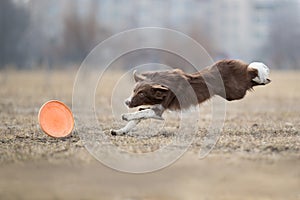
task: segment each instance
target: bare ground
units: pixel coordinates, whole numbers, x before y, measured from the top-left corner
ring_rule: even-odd
[[[275,72],[271,74],[272,83],[265,87],[257,88],[254,93],[249,93],[244,100],[227,103],[227,112],[222,135],[214,149],[206,159],[199,160],[197,154],[201,145],[202,137],[206,132],[210,121],[209,110],[210,102],[204,104],[201,112],[199,129],[196,134],[196,138],[189,150],[183,157],[171,166],[154,173],[139,175],[134,175],[117,172],[104,166],[96,161],[85,149],[76,131],[69,137],[62,139],[54,139],[47,136],[38,128],[37,116],[39,107],[45,102],[51,99],[57,99],[63,101],[71,107],[72,101],[72,89],[75,76],[75,71],[47,72],[43,71],[35,72],[0,71],[0,199],[300,199],[300,114],[300,83],[300,72]],[[114,144],[124,149],[139,152],[153,151],[163,144],[167,144],[172,138],[172,134],[148,134],[147,138],[140,135],[111,137]],[[114,80],[121,75],[115,72],[106,78],[107,87],[103,88],[97,99],[102,113],[99,117],[102,127],[107,133],[110,128],[122,125],[119,121],[115,122],[110,112],[110,89],[114,84]],[[140,127],[147,131],[146,123]]]

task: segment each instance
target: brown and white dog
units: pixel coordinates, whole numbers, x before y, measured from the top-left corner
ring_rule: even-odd
[[[134,126],[138,123],[140,119],[151,118],[162,119],[162,115],[165,110],[176,110],[185,109],[196,104],[200,104],[215,95],[219,95],[229,101],[242,99],[246,94],[246,92],[253,89],[254,86],[265,85],[271,82],[268,78],[269,70],[267,66],[259,62],[254,62],[249,64],[236,60],[221,60],[211,66],[192,74],[186,73],[179,69],[153,72],[148,72],[140,74],[134,73],[134,78],[136,82],[132,97],[128,98],[125,102],[126,105],[131,108],[146,105],[152,105],[151,109],[140,110],[139,112],[133,113],[129,113],[122,115],[122,120],[133,121],[129,127]],[[193,94],[198,99],[195,101],[188,101]],[[131,129],[121,130],[121,132],[126,132]],[[191,89],[187,89],[187,84],[189,85]]]

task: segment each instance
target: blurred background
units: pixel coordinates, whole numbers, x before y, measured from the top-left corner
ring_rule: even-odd
[[[194,200],[251,200],[299,200],[300,172],[300,83],[300,0],[47,0],[0,0],[0,199],[50,199],[159,200],[177,200],[181,199]],[[198,160],[198,153],[211,121],[211,102],[202,104],[199,119],[199,128],[195,140],[185,155],[169,167],[154,173],[135,175],[119,173],[99,163],[86,149],[76,129],[70,137],[59,139],[51,138],[42,132],[38,124],[38,115],[40,107],[49,100],[56,99],[66,103],[71,109],[74,83],[79,66],[92,49],[102,41],[120,32],[134,28],[150,26],[170,28],[184,33],[199,42],[215,60],[226,58],[239,59],[249,62],[262,61],[270,67],[272,83],[264,87],[257,87],[242,100],[226,103],[226,118],[221,136],[217,144],[206,159]],[[95,96],[95,107],[99,121],[93,128],[98,131],[99,126],[108,133],[111,128],[118,128],[124,125],[117,111],[128,112],[123,102],[130,94],[134,83],[123,77],[125,71],[131,67],[154,62],[187,69],[188,64],[177,57],[161,51],[131,51],[127,56],[117,59],[99,82]],[[140,125],[140,136],[109,136],[113,144],[130,152],[147,152],[162,146],[174,138],[172,134],[162,134],[152,135],[143,130],[151,130],[148,121]],[[180,41],[173,39],[169,37],[153,36],[154,41],[161,41],[167,48],[174,45],[187,49],[201,61],[202,57]],[[121,41],[122,45],[127,45],[137,41],[148,41],[149,37],[144,36],[132,40]],[[119,48],[121,44],[117,44],[112,50]],[[87,135],[94,132],[87,130]],[[98,67],[106,67],[100,63]],[[82,86],[88,82],[84,80]]]
[[[0,0],[0,20],[0,68],[37,69],[78,68],[80,64],[87,55],[98,43],[119,32],[134,28],[147,26],[164,27],[183,32],[197,41],[207,50],[214,60],[229,58],[239,59],[249,62],[257,60],[263,61],[273,69],[299,69],[300,59],[299,55],[300,45],[300,0],[166,0],[141,0],[137,1],[133,0],[54,0],[50,1],[42,0]]]

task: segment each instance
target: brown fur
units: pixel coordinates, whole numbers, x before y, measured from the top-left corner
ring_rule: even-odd
[[[237,60],[221,60],[213,65],[198,72],[191,74],[186,73],[179,69],[165,71],[149,72],[139,75],[135,74],[134,76],[136,83],[133,96],[131,100],[125,103],[130,107],[135,107],[143,105],[150,105],[161,104],[166,109],[173,110],[184,109],[196,104],[200,104],[215,95],[218,95],[230,101],[235,100],[242,99],[245,95],[247,91],[258,85],[263,85],[252,81],[258,74],[257,69],[248,68],[248,64]],[[195,101],[191,100],[193,95],[198,99]],[[187,89],[191,87],[193,89]]]

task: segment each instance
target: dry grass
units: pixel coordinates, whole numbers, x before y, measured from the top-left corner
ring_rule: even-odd
[[[116,181],[120,181],[116,187],[121,191],[115,193],[111,190],[97,190],[97,183],[90,183],[90,189],[83,185],[74,186],[75,190],[79,187],[91,192],[90,195],[81,195],[87,199],[100,199],[93,195],[102,195],[103,199],[124,199],[124,195],[132,199],[185,199],[186,195],[191,199],[266,199],[296,199],[300,197],[295,188],[300,185],[299,177],[300,143],[300,83],[300,72],[275,72],[271,74],[272,83],[268,86],[255,89],[255,92],[248,94],[244,100],[227,103],[227,110],[223,133],[215,148],[204,163],[197,160],[197,153],[201,145],[202,136],[206,133],[207,127],[210,122],[210,102],[202,105],[199,130],[187,156],[178,163],[177,167],[172,166],[169,171],[163,170],[160,178],[156,175],[146,175],[152,182],[160,181],[168,185],[159,184],[150,189],[153,186],[135,177],[128,186],[125,182],[131,177],[123,175],[107,184],[99,183],[104,188],[114,185]],[[94,180],[91,171],[109,173],[103,177],[107,179],[121,175],[102,167],[95,166],[94,160],[85,150],[76,131],[70,137],[63,139],[52,139],[42,133],[38,126],[37,118],[38,110],[43,103],[51,99],[57,99],[63,101],[71,107],[72,101],[72,88],[76,73],[72,71],[49,72],[43,71],[30,72],[0,71],[0,156],[1,176],[0,186],[6,190],[0,190],[0,199],[28,199],[41,197],[39,192],[29,194],[22,196],[24,192],[20,186],[3,174],[11,174],[14,180],[20,180],[13,175],[18,173],[23,181],[31,175],[21,175],[22,171],[27,170],[29,166],[41,166],[40,173],[52,172],[66,171],[66,180],[72,181],[72,176],[64,166],[89,166],[88,170],[81,171],[84,175],[91,178],[84,181]],[[173,137],[172,131],[152,133],[155,128],[149,132],[148,123],[140,126],[144,134],[135,133],[131,136],[120,136],[111,138],[114,144],[123,149],[139,153],[153,151],[167,144]],[[115,73],[105,77],[104,81],[99,83],[104,87],[97,89],[96,103],[99,110],[98,116],[100,124],[107,134],[110,128],[120,127],[124,123],[116,119],[120,117],[111,113],[111,90],[114,86],[116,79],[123,74]],[[49,192],[49,199],[70,199],[78,197],[66,190],[54,193]],[[37,178],[27,186],[32,189],[41,183],[40,189],[49,187],[41,180]],[[217,166],[221,167],[225,173],[240,173],[239,178],[234,179],[219,171]],[[172,183],[166,180],[175,174],[183,179],[186,183],[176,180]],[[133,190],[140,182],[146,184],[139,190]],[[216,192],[211,188],[203,180],[215,186]],[[65,182],[60,179],[57,184],[63,187]],[[170,187],[183,187],[174,192]],[[175,126],[176,121],[169,121],[171,126]],[[258,185],[271,188],[259,189]],[[244,182],[251,183],[248,189]],[[54,171],[48,165],[55,165]],[[28,170],[30,174],[35,176],[33,171]],[[117,114],[125,109],[121,107]],[[56,187],[50,183],[50,188]],[[240,188],[234,192],[234,187]],[[194,179],[198,176],[202,180]],[[121,189],[123,186],[129,190]],[[244,170],[249,176],[244,175]],[[76,177],[77,181],[83,180]],[[204,172],[198,171],[197,167]]]

